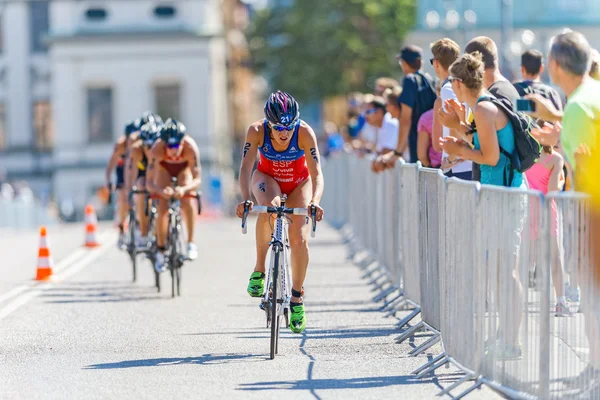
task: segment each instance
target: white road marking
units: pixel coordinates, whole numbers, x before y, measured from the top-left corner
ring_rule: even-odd
[[[55,273],[50,281],[40,282],[33,282],[19,286],[0,296],[0,303],[13,299],[0,309],[0,321],[39,295],[47,288],[54,284],[66,279],[88,266],[114,246],[113,241],[107,239],[114,235],[114,232],[106,232],[98,237],[102,246],[92,249],[79,249],[57,264],[54,268]]]

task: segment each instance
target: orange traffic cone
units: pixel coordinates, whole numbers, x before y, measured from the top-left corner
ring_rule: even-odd
[[[97,239],[97,218],[93,206],[89,205],[85,209],[85,219],[86,229],[85,246],[91,248],[101,246]]]
[[[53,273],[53,260],[50,251],[49,244],[47,238],[47,231],[45,227],[40,227],[40,240],[39,244],[37,270],[36,276],[35,280],[42,281],[49,280]]]

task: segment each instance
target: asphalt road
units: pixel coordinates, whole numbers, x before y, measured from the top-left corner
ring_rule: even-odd
[[[362,271],[346,260],[346,252],[337,232],[322,223],[312,244],[305,300],[308,316],[308,328],[302,336],[283,332],[278,358],[268,360],[269,333],[265,328],[265,318],[256,301],[245,294],[246,283],[253,266],[254,246],[252,235],[242,236],[237,220],[201,221],[197,235],[200,257],[183,269],[182,298],[170,299],[170,276],[162,275],[163,293],[158,294],[152,287],[153,277],[150,264],[141,262],[138,283],[132,283],[129,257],[115,248],[116,234],[103,234],[106,245],[92,251],[80,250],[83,231],[80,227],[60,227],[62,234],[56,233],[58,260],[63,259],[60,272],[52,284],[33,285],[29,279],[36,273],[29,256],[10,258],[0,269],[5,283],[0,286],[0,399],[141,399],[264,398],[323,399],[346,398],[377,399],[433,399],[442,388],[450,385],[459,377],[453,369],[440,369],[433,378],[417,380],[409,373],[441,351],[437,345],[429,354],[414,358],[406,354],[424,338],[399,345],[394,340],[400,333],[393,318],[385,319],[372,299],[375,294],[361,277]],[[31,249],[32,233],[13,233],[10,251],[3,246],[4,254],[20,254],[37,250]],[[474,393],[467,398],[494,398],[495,394],[485,389]]]

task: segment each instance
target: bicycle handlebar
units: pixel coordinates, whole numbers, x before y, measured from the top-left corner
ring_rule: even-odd
[[[291,215],[296,215],[307,216],[307,223],[310,216],[312,223],[311,236],[313,239],[316,235],[316,207],[313,206],[309,215],[307,208],[292,208],[268,206],[253,206],[252,210],[249,210],[250,203],[246,201],[245,205],[244,214],[242,218],[242,233],[245,234],[247,233],[247,217],[249,213],[256,214],[279,214],[279,213]]]

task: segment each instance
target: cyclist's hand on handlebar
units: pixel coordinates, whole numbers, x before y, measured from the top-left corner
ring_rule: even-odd
[[[308,210],[309,215],[312,216],[313,206],[315,210],[315,218],[317,222],[323,221],[322,220],[324,216],[324,211],[322,207],[317,204],[316,204],[312,203],[314,204],[309,205]]]
[[[239,203],[236,209],[236,213],[237,217],[242,218],[243,218],[245,209],[246,209],[246,205],[248,206],[247,210],[249,211],[252,210],[253,206],[253,202],[251,201],[245,201],[240,203]]]
[[[186,194],[184,188],[182,187],[176,187],[174,191],[174,198],[177,199],[182,199],[185,195]]]
[[[162,198],[169,199],[174,196],[175,192],[173,188],[170,186],[168,186],[164,188],[160,194]]]

